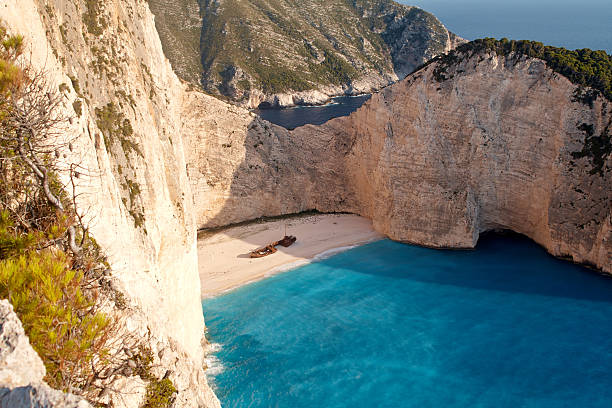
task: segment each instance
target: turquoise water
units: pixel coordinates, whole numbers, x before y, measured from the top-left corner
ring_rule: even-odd
[[[612,280],[577,266],[553,258],[529,240],[512,236],[490,236],[483,239],[475,251],[439,251],[400,244],[386,240],[373,243],[242,288],[203,303],[211,340],[223,346],[217,356],[225,368],[212,379],[224,407],[569,407],[612,407]]]

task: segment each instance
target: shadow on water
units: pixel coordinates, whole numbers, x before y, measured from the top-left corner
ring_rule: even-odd
[[[430,284],[445,285],[490,291],[531,294],[545,296],[603,302],[612,302],[612,278],[581,266],[553,257],[543,248],[528,238],[514,233],[485,233],[474,250],[449,250],[433,249],[386,241],[375,242],[348,252],[320,261],[324,265],[334,268],[346,268],[348,264],[354,273],[369,274],[396,279],[408,279]],[[401,264],[401,267],[389,268],[385,265],[390,261]],[[359,257],[360,263],[349,262],[351,257]]]
[[[366,101],[370,99],[371,95],[360,95],[358,96],[346,96],[334,98],[328,104],[321,106],[301,106],[284,109],[270,108],[261,108],[254,111],[265,120],[290,130],[307,124],[320,125],[334,118],[349,115],[363,105]]]

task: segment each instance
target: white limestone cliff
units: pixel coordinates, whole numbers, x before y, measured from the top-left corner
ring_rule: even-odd
[[[45,71],[49,79],[65,95],[65,111],[71,118],[64,133],[72,142],[60,155],[66,163],[77,163],[80,167],[80,182],[77,188],[79,208],[86,212],[92,234],[108,256],[113,272],[110,283],[126,294],[125,322],[133,334],[150,339],[157,363],[165,365],[178,391],[176,407],[214,407],[220,404],[205,381],[203,356],[204,326],[197,269],[196,236],[189,182],[186,176],[180,125],[182,95],[185,91],[164,55],[147,2],[142,0],[82,1],[42,0],[0,0],[0,17],[10,31],[24,36],[26,48],[25,56],[36,69]],[[134,396],[127,399],[109,396],[119,406],[138,406],[144,395],[143,385],[128,375],[124,387],[135,387]]]
[[[113,271],[110,283],[126,294],[125,327],[150,342],[160,377],[167,373],[179,391],[174,407],[219,407],[219,403],[208,385],[203,370],[203,339],[204,331],[196,253],[196,229],[313,209],[328,212],[346,211],[372,218],[376,229],[397,240],[435,247],[474,247],[480,233],[492,229],[511,229],[531,237],[555,255],[565,256],[612,273],[612,223],[610,170],[593,173],[591,159],[571,156],[583,148],[586,135],[577,125],[588,122],[599,133],[611,122],[609,103],[601,97],[590,107],[572,98],[575,86],[537,60],[489,55],[473,57],[454,68],[454,78],[439,83],[434,77],[435,64],[382,91],[351,116],[335,119],[321,126],[306,126],[290,131],[268,123],[249,112],[188,88],[178,80],[165,56],[146,0],[71,1],[55,0],[0,0],[0,17],[12,32],[25,35],[28,59],[39,69],[44,69],[65,96],[65,110],[73,118],[65,133],[73,141],[60,155],[68,163],[78,163],[83,169],[77,190],[80,209],[86,209],[93,236],[108,255]],[[143,382],[134,376],[116,377],[115,389],[131,391],[128,398],[112,392],[104,398],[121,407],[137,407],[144,396]]]

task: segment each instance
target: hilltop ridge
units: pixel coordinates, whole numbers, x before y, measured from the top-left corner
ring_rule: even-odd
[[[205,0],[198,5],[196,0],[185,0],[170,3],[166,0],[149,0],[152,11],[156,14],[156,23],[166,53],[179,76],[192,83],[201,71],[201,84],[208,93],[223,97],[247,107],[255,107],[262,103],[273,106],[288,106],[296,104],[317,104],[325,102],[331,96],[369,92],[379,89],[404,77],[426,61],[453,48],[464,40],[452,33],[433,15],[416,7],[402,5],[390,0],[306,0],[298,2],[290,0]],[[199,39],[201,63],[194,62],[193,53]],[[199,6],[202,19],[200,38],[195,22]]]

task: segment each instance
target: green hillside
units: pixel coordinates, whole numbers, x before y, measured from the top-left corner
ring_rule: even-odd
[[[149,0],[166,53],[178,74],[187,81],[196,83],[194,72],[201,71],[199,79],[202,86],[212,93],[226,96],[236,101],[244,100],[256,89],[268,95],[285,92],[321,89],[330,85],[349,87],[356,80],[367,78],[380,85],[405,76],[415,68],[431,58],[450,49],[459,39],[447,30],[433,15],[415,7],[409,7],[387,0],[204,0],[198,5],[202,24],[194,24],[194,10],[198,9],[197,0]],[[194,62],[194,42],[199,42],[199,56],[201,64]],[[199,29],[201,36],[195,38]]]

